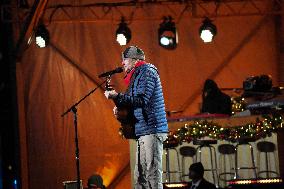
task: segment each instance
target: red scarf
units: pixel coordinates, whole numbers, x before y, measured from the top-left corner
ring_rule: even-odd
[[[136,68],[142,65],[146,64],[146,62],[142,60],[139,60],[135,65],[135,66],[130,72],[125,75],[124,79],[124,83],[128,86],[130,83],[131,78]]]

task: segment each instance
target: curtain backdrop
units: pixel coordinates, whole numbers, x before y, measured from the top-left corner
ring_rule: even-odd
[[[120,47],[115,40],[115,33],[118,22],[109,20],[103,20],[96,22],[85,23],[73,22],[52,22],[47,25],[50,35],[50,45],[44,49],[37,48],[34,41],[25,52],[17,67],[19,108],[21,139],[21,150],[23,178],[29,189],[39,189],[62,188],[63,181],[76,179],[75,149],[73,117],[71,112],[62,118],[61,115],[64,111],[103,81],[97,77],[100,73],[116,68],[121,65],[121,53],[125,47]],[[132,32],[132,38],[129,45],[137,45],[145,51],[147,61],[154,64],[158,68],[162,82],[167,111],[183,110],[182,115],[192,115],[199,112],[201,100],[201,91],[204,81],[208,78],[214,79],[221,88],[240,88],[245,78],[252,75],[269,74],[273,77],[273,83],[277,86],[277,48],[275,32],[274,16],[219,17],[214,20],[218,33],[213,43],[204,44],[199,37],[198,30],[203,19],[192,18],[185,16],[180,19],[177,25],[179,37],[178,47],[174,50],[166,50],[158,45],[157,32],[160,20],[133,20],[129,26]],[[85,186],[89,176],[95,172],[101,174],[104,180],[104,184],[113,188],[130,188],[129,146],[128,141],[121,138],[118,133],[119,124],[113,116],[112,111],[114,104],[105,98],[101,87],[78,106],[78,129],[80,153],[80,165],[81,177]],[[159,8],[145,7],[137,13],[139,17],[159,16],[161,12]],[[125,87],[122,81],[123,74],[118,74],[113,77],[112,82],[118,91],[124,91]],[[77,14],[83,14],[79,10]]]

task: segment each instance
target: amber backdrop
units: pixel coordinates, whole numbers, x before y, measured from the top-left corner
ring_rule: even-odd
[[[62,118],[61,114],[70,106],[95,87],[101,80],[97,76],[101,73],[115,68],[120,65],[122,48],[115,42],[114,35],[118,22],[106,19],[96,22],[85,23],[73,22],[51,22],[47,27],[50,33],[51,44],[47,48],[41,49],[36,47],[34,43],[25,51],[21,61],[17,65],[18,92],[20,119],[22,170],[23,187],[27,189],[39,189],[62,188],[62,181],[76,179],[74,132],[72,112]],[[275,30],[274,16],[219,17],[214,20],[219,32],[212,44],[204,44],[198,36],[198,29],[203,19],[192,18],[188,15],[183,16],[177,25],[179,37],[179,43],[177,48],[171,51],[161,48],[157,41],[157,31],[160,20],[146,19],[150,16],[158,17],[162,14],[158,7],[143,8],[136,14],[140,18],[131,22],[132,39],[129,45],[137,45],[145,51],[147,61],[158,67],[162,81],[167,110],[184,110],[183,115],[190,115],[198,112],[201,90],[204,81],[208,78],[214,79],[221,88],[242,87],[242,82],[247,76],[263,74],[270,74],[273,78],[273,83],[277,86],[277,38]],[[85,186],[89,175],[95,172],[99,173],[103,176],[105,185],[115,188],[130,188],[129,146],[128,141],[121,139],[117,132],[119,125],[112,115],[113,104],[105,99],[102,88],[98,90],[78,106],[78,126],[80,153],[81,177]],[[125,86],[121,81],[124,74],[113,76],[113,82],[117,90],[124,90]]]

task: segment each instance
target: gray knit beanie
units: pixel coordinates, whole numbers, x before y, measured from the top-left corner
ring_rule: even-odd
[[[130,58],[142,60],[145,60],[145,55],[142,49],[141,49],[136,46],[130,46],[125,49],[125,50],[122,54],[122,58]]]

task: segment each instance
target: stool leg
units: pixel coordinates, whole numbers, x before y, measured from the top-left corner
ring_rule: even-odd
[[[219,170],[220,170],[219,174],[223,173],[223,169],[224,167],[223,166],[225,162],[224,160],[224,156],[225,155],[221,154],[219,156]],[[221,179],[221,175],[218,175],[218,179]],[[222,162],[223,160],[223,164]]]
[[[214,151],[215,161],[215,170],[217,178],[217,186],[219,186],[218,172],[217,160],[217,156],[215,147],[213,146],[212,146]]]
[[[184,164],[185,159],[184,161],[184,156],[182,156],[182,181],[185,181],[184,177],[185,175],[185,170],[184,172],[185,168],[184,169],[185,166],[185,162]]]
[[[182,178],[181,176],[180,165],[179,154],[177,150],[175,148],[174,150],[176,151],[178,164],[178,171],[180,182]]]
[[[234,159],[235,158],[234,153],[233,155],[229,155],[228,160],[229,158],[229,165],[230,171],[229,172],[233,171],[231,170],[235,171],[235,166],[234,168],[235,164]],[[230,175],[230,180],[232,180],[232,175]]]
[[[257,161],[258,173],[258,177],[260,177],[259,171],[260,173],[261,170],[261,165],[260,167],[261,159],[261,152],[259,151],[258,150],[257,155],[258,163]]]
[[[224,155],[224,159],[223,163],[224,167],[224,172],[226,173],[227,172],[226,159],[226,155]],[[225,174],[225,180],[227,180],[227,174]]]
[[[268,170],[269,172],[268,158],[268,154],[269,153],[265,152],[265,159],[266,163],[265,161],[266,167],[266,178],[269,178],[269,174]]]
[[[199,155],[199,162],[201,162],[201,150],[202,146],[198,146],[196,150],[196,159],[195,157],[196,161],[194,162],[198,162],[198,153]]]
[[[251,151],[251,155],[253,167],[255,178],[257,178],[256,168],[255,163],[254,155],[252,146],[249,144]]]
[[[214,183],[216,186],[215,176],[214,172],[214,168],[213,165],[214,167],[213,162],[213,156],[211,146],[208,146],[210,151],[210,155],[211,167],[212,174]]]
[[[166,149],[166,176],[167,182],[170,182],[170,162],[169,153],[169,149]]]
[[[223,181],[222,175],[221,174],[225,172],[226,172],[226,168],[225,167],[227,166],[225,166],[226,162],[226,157],[225,155],[220,153],[219,156],[219,168],[218,166],[219,170],[219,175],[217,175],[218,180],[222,180]],[[226,174],[225,176],[225,181],[226,179]],[[225,170],[223,169],[225,168]]]
[[[237,143],[235,150],[235,179],[238,179],[239,178],[238,173],[238,145]]]

